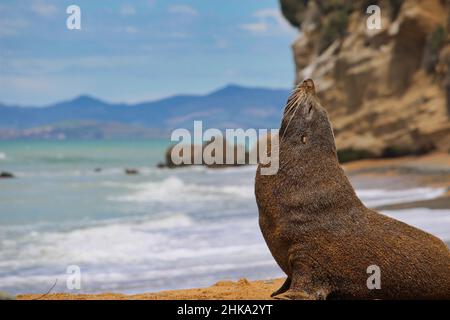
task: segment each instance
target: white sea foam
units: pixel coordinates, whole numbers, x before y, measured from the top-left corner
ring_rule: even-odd
[[[130,202],[188,202],[216,200],[220,201],[232,197],[239,199],[254,199],[254,185],[245,183],[237,185],[217,184],[213,185],[196,183],[186,183],[178,176],[170,176],[164,180],[142,183],[130,183],[107,181],[103,183],[106,186],[127,188],[135,191],[124,195],[108,197],[109,201]],[[362,189],[356,190],[357,194],[368,207],[372,207],[416,201],[433,199],[445,194],[446,188],[426,188],[418,188],[391,190],[387,189]],[[216,174],[221,175],[218,170]]]
[[[131,290],[142,291],[158,288],[178,288],[192,286],[199,282],[190,283],[188,279],[195,279],[209,283],[222,279],[224,275],[245,274],[251,277],[251,270],[266,270],[264,274],[282,275],[268,251],[259,232],[256,218],[241,219],[237,222],[231,220],[218,223],[199,223],[182,214],[174,214],[163,219],[129,222],[121,221],[77,229],[67,232],[41,232],[25,235],[23,239],[14,241],[3,241],[0,245],[2,249],[0,256],[0,280],[4,288],[28,289],[46,291],[57,277],[63,284],[66,276],[65,269],[69,264],[78,264],[81,268],[85,290],[89,292],[111,290],[127,291]],[[450,210],[436,210],[418,208],[405,210],[385,211],[388,215],[434,234],[446,241],[450,241]],[[12,273],[1,275],[2,270],[19,270],[19,273]],[[65,291],[64,286],[58,287],[58,291]],[[178,282],[173,283],[174,279],[186,279]]]
[[[6,160],[7,158],[6,154],[2,152],[0,152],[0,160]]]
[[[409,189],[392,190],[386,189],[363,189],[355,190],[357,194],[366,206],[373,207],[392,204],[396,204],[416,201],[433,199],[438,197],[442,195],[446,192],[446,188],[413,188]]]
[[[20,291],[27,290],[45,291],[53,283],[55,278],[64,279],[67,265],[76,264],[82,268],[85,290],[89,292],[111,290],[127,291],[132,290],[140,291],[183,287],[200,285],[204,281],[212,282],[228,277],[252,276],[254,270],[266,270],[258,275],[281,275],[266,246],[258,228],[256,211],[253,217],[228,219],[221,221],[198,222],[185,214],[177,212],[164,212],[159,219],[150,218],[138,220],[122,219],[78,227],[71,231],[46,231],[24,232],[23,236],[13,239],[3,239],[0,243],[0,278],[3,288]],[[385,211],[386,214],[434,234],[448,241],[450,237],[450,210],[408,209],[408,210]],[[160,189],[175,188],[176,196],[165,198],[175,201],[188,195],[179,195],[187,189],[191,192],[208,191],[207,186],[197,184],[191,185],[176,177],[170,177],[158,182],[139,184],[128,184],[127,189],[136,192],[161,192],[152,198],[168,196]],[[235,195],[237,189],[233,185],[229,191],[226,186],[220,186],[220,195],[231,194]],[[64,291],[65,287],[58,287],[58,291]],[[15,269],[15,273],[6,272]]]
[[[249,260],[245,263],[237,264],[224,262],[203,264],[182,267],[180,266],[156,270],[149,268],[142,268],[134,272],[120,272],[107,269],[82,270],[82,287],[88,287],[87,290],[82,290],[82,292],[101,293],[105,291],[117,290],[123,293],[141,293],[147,291],[152,291],[155,287],[154,283],[169,282],[175,279],[184,279],[185,283],[179,282],[174,288],[181,289],[192,288],[188,281],[193,278],[198,279],[206,279],[205,285],[210,285],[212,281],[222,280],[220,279],[210,280],[212,274],[220,273],[225,274],[231,274],[237,269],[241,270],[246,269],[250,272],[248,279],[259,279],[251,275],[251,271],[257,268],[272,269],[269,277],[273,278],[282,276],[282,272],[274,267],[274,263],[272,258],[267,256],[260,259]],[[1,278],[3,287],[25,288],[29,288],[31,284],[41,292],[45,291],[58,279],[58,285],[54,291],[63,292],[68,291],[65,285],[68,274],[64,273],[56,272],[52,274],[44,275],[35,274],[18,276],[12,275]],[[145,287],[145,283],[149,283],[149,287]]]
[[[67,232],[39,232],[24,235],[20,238],[13,241],[6,239],[0,242],[0,281],[3,287],[19,291],[23,288],[45,291],[56,277],[64,279],[64,273],[67,265],[75,264],[81,267],[85,281],[89,291],[118,288],[131,288],[136,285],[142,287],[146,280],[152,288],[158,286],[166,287],[173,277],[207,277],[220,271],[230,275],[237,270],[245,269],[249,271],[257,267],[271,270],[276,273],[278,269],[270,255],[257,228],[257,219],[239,219],[239,229],[235,229],[235,222],[229,220],[222,223],[199,223],[182,214],[174,214],[164,218],[130,222],[126,220],[80,228]],[[16,272],[2,274],[8,270],[16,270]],[[186,285],[186,281],[177,285]]]
[[[411,209],[393,210],[382,211],[387,215],[421,229],[435,235],[446,242],[450,241],[450,209],[438,209],[416,208]]]
[[[191,218],[181,214],[175,214],[171,216],[156,220],[152,219],[141,222],[129,222],[121,221],[77,229],[67,232],[37,232],[23,235],[22,239],[12,242],[5,239],[1,240],[2,251],[0,255],[4,257],[10,255],[18,254],[17,265],[7,259],[0,259],[0,269],[5,268],[17,267],[39,263],[51,265],[75,261],[82,264],[111,263],[118,261],[137,261],[145,257],[144,252],[158,254],[157,248],[152,249],[152,245],[170,243],[169,234],[165,234],[164,230],[176,228],[186,228],[192,224]],[[16,251],[20,247],[20,252]]]
[[[244,240],[241,245],[225,241],[216,246],[209,246],[210,235],[227,232],[232,225],[230,221],[225,224],[205,223],[198,223],[194,224],[193,220],[184,214],[177,213],[163,218],[129,222],[125,220],[115,220],[111,223],[95,224],[93,226],[79,227],[68,232],[46,231],[33,232],[24,234],[19,240],[0,239],[1,250],[0,268],[12,267],[14,262],[3,258],[10,255],[19,255],[18,263],[15,267],[25,264],[43,263],[51,265],[55,263],[74,261],[87,264],[122,262],[137,262],[151,258],[159,260],[172,260],[210,255],[216,253],[236,253],[243,252],[249,245]],[[257,226],[256,220],[246,219],[240,222],[242,229],[238,232],[247,232],[249,227],[253,228]],[[184,242],[179,239],[186,238]],[[16,250],[20,247],[20,252]],[[179,238],[175,237],[175,233]]]
[[[236,197],[250,199],[254,197],[253,186],[249,185],[212,185],[192,184],[186,183],[178,177],[171,176],[161,181],[136,184],[122,184],[122,185],[136,190],[126,195],[115,197],[108,197],[108,200],[114,201],[129,202],[190,202],[220,199],[224,197]]]

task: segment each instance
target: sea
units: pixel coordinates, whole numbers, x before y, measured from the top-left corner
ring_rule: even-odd
[[[200,166],[175,169],[157,168],[157,163],[163,161],[165,152],[170,142],[166,140],[143,141],[22,141],[0,142],[0,171],[10,171],[17,177],[13,179],[0,179],[0,290],[14,294],[56,292],[89,293],[115,292],[127,294],[209,286],[220,280],[257,279],[269,279],[283,276],[267,248],[258,226],[258,213],[254,193],[255,166],[220,169],[210,169]],[[383,181],[371,184],[371,177],[363,178],[352,180],[363,202],[371,207],[435,198],[446,192],[445,188],[435,188]],[[446,241],[450,241],[450,210],[435,210],[423,208],[415,208],[382,212],[434,234]],[[139,175],[125,175],[125,168],[138,169]],[[75,269],[79,285],[74,288],[68,284],[73,280]]]

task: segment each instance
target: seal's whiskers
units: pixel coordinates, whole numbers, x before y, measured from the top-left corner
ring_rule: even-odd
[[[292,114],[285,129],[281,138],[281,141],[283,141],[283,139],[288,129],[290,124],[296,113],[298,109],[298,105],[301,103],[304,98],[304,96],[302,95],[298,95],[295,100],[291,109],[295,109]],[[294,106],[297,106],[297,108],[294,108]]]

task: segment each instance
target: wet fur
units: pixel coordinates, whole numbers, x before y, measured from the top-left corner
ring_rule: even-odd
[[[261,175],[259,165],[256,176],[255,188],[261,230],[269,248],[276,261],[288,277],[285,284],[273,296],[283,299],[450,299],[450,252],[446,245],[435,236],[366,208],[355,194],[354,190],[338,162],[333,132],[326,112],[316,97],[313,80],[306,80],[295,89],[288,101],[281,125],[279,150],[280,168],[276,175]],[[378,265],[381,270],[381,289],[369,290],[366,285],[369,275],[366,271],[369,265]]]

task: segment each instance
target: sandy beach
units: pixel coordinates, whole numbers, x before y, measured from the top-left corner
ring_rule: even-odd
[[[35,299],[50,300],[248,300],[264,300],[271,299],[270,294],[282,285],[284,279],[265,280],[257,281],[249,281],[245,279],[237,281],[220,281],[210,287],[181,290],[176,290],[164,291],[153,293],[145,293],[133,295],[128,295],[112,293],[96,294],[68,294],[60,293],[45,295],[19,295],[16,299],[23,300],[31,300]]]
[[[396,205],[387,205],[377,208],[387,210],[394,209],[417,208],[444,209],[450,208],[450,155],[445,153],[435,153],[423,156],[388,159],[363,160],[345,164],[344,168],[352,180],[357,181],[360,176],[372,176],[375,183],[391,181],[393,177],[407,179],[410,183],[419,185],[446,188],[447,192],[442,196],[435,199],[404,203]],[[38,299],[51,300],[60,300],[64,299],[77,300],[128,300],[132,299],[145,300],[190,299],[194,300],[211,299],[228,299],[232,300],[249,299],[271,299],[269,295],[280,286],[284,279],[280,278],[271,280],[250,281],[243,279],[236,281],[220,281],[208,287],[179,290],[175,290],[127,295],[118,293],[84,294],[51,293],[46,295],[38,294],[21,294],[16,297],[20,300]]]

